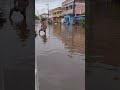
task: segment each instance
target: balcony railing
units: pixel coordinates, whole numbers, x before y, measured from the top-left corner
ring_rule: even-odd
[[[73,13],[73,9],[69,9],[71,10],[64,10],[62,13],[62,15],[68,14],[72,14]]]

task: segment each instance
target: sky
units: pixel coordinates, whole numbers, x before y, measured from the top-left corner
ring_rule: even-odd
[[[62,6],[62,2],[66,0],[35,0],[35,14],[38,15],[42,14],[43,13],[47,13],[48,11],[47,10],[48,6],[45,4],[49,4],[49,9],[52,9],[57,7]]]

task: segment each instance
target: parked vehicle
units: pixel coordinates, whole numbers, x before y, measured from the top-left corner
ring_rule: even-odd
[[[64,21],[65,19],[64,24],[70,25],[68,24],[72,25],[70,24],[79,24],[80,19],[81,20],[85,20],[85,16],[80,15],[82,16],[77,16],[73,17],[72,15],[68,15],[64,16]]]
[[[71,15],[68,15],[64,16],[64,24],[68,24],[66,25],[72,24],[73,17]]]
[[[78,25],[80,25],[80,21],[81,21],[85,20],[85,16],[77,16],[73,18],[75,19],[74,20],[73,24]]]
[[[52,19],[48,19],[48,23],[50,26],[53,22]]]

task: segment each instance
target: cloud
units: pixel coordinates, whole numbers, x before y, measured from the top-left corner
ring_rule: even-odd
[[[57,7],[62,6],[62,2],[65,0],[35,0],[35,14],[39,15],[37,14],[47,13],[47,8],[48,8],[46,4],[49,4],[49,9],[52,9]]]

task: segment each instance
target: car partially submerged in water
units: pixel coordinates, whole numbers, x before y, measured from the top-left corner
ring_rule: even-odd
[[[4,13],[2,9],[0,9],[0,25],[4,25],[2,24],[6,23],[6,18]]]

